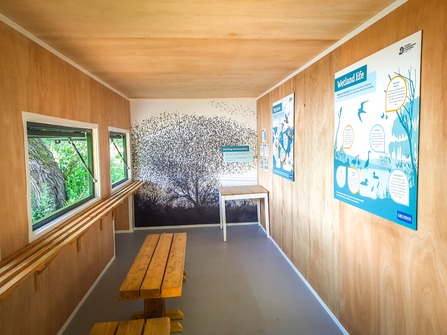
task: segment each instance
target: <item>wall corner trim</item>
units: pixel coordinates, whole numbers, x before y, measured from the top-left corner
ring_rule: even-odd
[[[115,254],[112,258],[98,277],[94,283],[90,288],[83,298],[79,303],[65,323],[62,327],[57,334],[58,335],[62,335],[75,316],[78,311],[94,289],[108,269],[115,259]]]
[[[256,98],[258,100],[281,85],[301,72],[337,48],[349,40],[381,19],[402,5],[409,0],[396,0],[391,4],[387,7],[371,18],[347,35],[338,41],[333,45],[305,64],[297,70],[281,81],[266,91]]]
[[[58,57],[98,82],[108,88],[122,97],[129,101],[129,98],[119,91],[108,84],[85,69],[61,53],[25,29],[7,17],[0,13],[0,21],[4,22],[7,25],[33,41],[45,49]]]
[[[307,287],[331,318],[334,322],[339,328],[341,332],[345,335],[349,335],[349,334],[336,317],[324,302],[319,296],[317,293],[307,281],[304,277],[294,265],[274,240],[272,236],[270,236],[270,239],[285,259],[302,280]],[[262,225],[260,227],[263,229],[266,234],[268,234]]]

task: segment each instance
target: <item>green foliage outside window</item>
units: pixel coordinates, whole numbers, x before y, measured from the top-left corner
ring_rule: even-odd
[[[69,144],[68,141],[60,141],[60,144],[53,140],[44,139],[42,140],[52,152],[57,163],[65,178],[66,191],[67,199],[65,205],[69,206],[89,196],[90,196],[89,181],[89,175],[87,171],[77,155],[72,145]],[[74,141],[75,145],[85,161],[88,162],[88,156],[87,141]]]
[[[124,162],[121,156],[125,159],[127,158],[125,138],[124,134],[118,135],[122,138],[116,138],[118,134],[112,133],[110,134],[115,138],[110,138],[110,162],[111,174],[112,186],[115,186],[121,182],[127,180],[128,176],[127,171],[127,167]]]
[[[77,154],[74,148],[69,142],[67,137],[62,136],[58,138],[53,134],[45,137],[45,130],[39,130],[38,126],[32,125],[28,130],[28,149],[30,176],[32,224],[34,229],[38,228],[57,217],[78,206],[94,196],[93,182],[86,168]],[[83,131],[84,138],[73,139],[74,144],[91,171],[93,164],[91,134]],[[43,133],[38,135],[34,133],[39,132]]]

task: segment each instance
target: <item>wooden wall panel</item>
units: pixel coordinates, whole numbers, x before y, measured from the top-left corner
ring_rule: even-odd
[[[291,182],[273,174],[273,168],[271,163],[269,174],[271,226],[271,235],[275,241],[303,274],[333,312],[338,316],[339,306],[338,247],[338,220],[334,220],[338,215],[338,205],[333,198],[327,196],[328,191],[333,193],[332,176],[333,157],[332,153],[333,131],[333,95],[326,92],[333,90],[334,80],[329,76],[334,74],[334,65],[339,63],[339,51],[337,51],[273,91],[258,101],[259,133],[263,127],[271,131],[272,125],[271,111],[273,103],[295,91],[295,182]],[[260,175],[261,185],[267,178],[264,173]]]
[[[117,207],[116,206],[115,215],[115,230],[118,231],[126,231],[130,230],[129,211],[129,201],[133,201],[131,197],[128,197],[122,204]]]
[[[309,282],[335,315],[338,316],[338,296],[339,292],[338,277],[338,220],[334,219],[338,217],[338,202],[333,199],[333,131],[334,115],[333,110],[334,92],[334,68],[338,65],[340,52],[338,49],[304,71],[304,82],[306,94],[304,113],[306,119],[305,128],[299,131],[305,131],[307,135],[306,141],[302,145],[307,146],[308,153],[303,162],[299,162],[297,169],[301,169],[301,163],[306,164],[303,168],[308,170],[308,188],[310,251],[311,260]]]
[[[274,238],[285,252],[287,247],[283,239],[286,230],[292,229],[293,249],[291,260],[341,322],[350,334],[446,334],[447,325],[447,230],[444,220],[447,215],[447,178],[445,174],[447,137],[447,85],[442,74],[447,72],[447,2],[442,0],[409,1],[293,78],[295,82],[296,103],[295,136],[295,159],[296,178],[292,191],[278,192],[283,187],[282,180],[260,173],[260,182],[271,187],[271,224]],[[419,30],[423,30],[419,173],[418,231],[413,231],[333,199],[333,171],[334,73]],[[270,115],[272,102],[285,92],[286,83],[258,100],[258,130],[272,127]],[[293,197],[293,222],[284,222],[283,214],[286,209],[277,207],[286,206],[289,197]]]
[[[307,168],[308,162],[307,158],[310,154],[310,149],[307,144],[310,140],[311,135],[306,126],[308,122],[308,116],[305,112],[306,100],[306,95],[304,75],[305,74],[301,73],[294,77],[296,83],[295,106],[295,147],[294,151],[295,157],[295,185],[293,188],[293,201],[294,205],[293,212],[293,237],[294,245],[292,262],[306,279],[309,277],[311,263],[310,260],[310,244],[309,201],[311,193],[309,189],[309,177],[312,169]]]
[[[25,177],[25,161],[22,111],[98,124],[99,128],[101,186],[101,195],[105,197],[111,193],[108,126],[130,129],[130,107],[129,102],[3,23],[0,22],[0,128],[5,139],[0,147],[0,183],[4,196],[0,204],[0,243],[2,259],[28,243],[27,200]],[[40,290],[36,292],[34,286],[34,275],[28,278],[13,291],[0,305],[0,334],[56,334],[60,329],[114,255],[114,240],[111,214],[103,220],[103,231],[98,220],[81,239],[81,251],[77,251],[76,243],[63,248],[60,253],[40,276]]]
[[[441,74],[447,71],[447,2],[440,0],[410,1],[353,39],[342,46],[341,66],[345,67],[419,30],[423,30],[421,85],[421,106],[419,160],[418,231],[413,231],[362,211],[355,211],[348,206],[343,205],[343,219],[340,224],[340,235],[343,243],[340,252],[344,270],[341,320],[352,333],[373,334],[443,334],[447,328],[445,313],[447,308],[447,227],[443,222],[447,212],[445,205],[447,182],[445,174],[447,135],[446,98],[447,86]]]

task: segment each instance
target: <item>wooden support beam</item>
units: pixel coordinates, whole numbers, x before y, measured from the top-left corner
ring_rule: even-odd
[[[154,318],[165,317],[165,299],[163,298],[160,298],[156,299],[145,299],[144,302],[144,317],[145,319],[150,318]]]
[[[76,239],[77,252],[80,252],[81,250],[81,237],[80,237]]]
[[[34,272],[34,277],[35,291],[37,292],[40,290],[41,286],[41,275],[44,271],[49,265],[56,257],[59,253],[60,252],[57,252],[50,257],[37,268]]]

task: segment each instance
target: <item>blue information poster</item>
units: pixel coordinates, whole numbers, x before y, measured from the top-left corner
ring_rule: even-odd
[[[273,105],[273,173],[294,182],[294,160],[293,156],[294,140],[294,92],[288,96],[278,101],[276,101]]]
[[[419,139],[420,73],[422,31],[420,31],[336,73],[335,78],[335,93],[334,195],[337,199],[404,226],[416,230],[417,224],[418,148]]]

